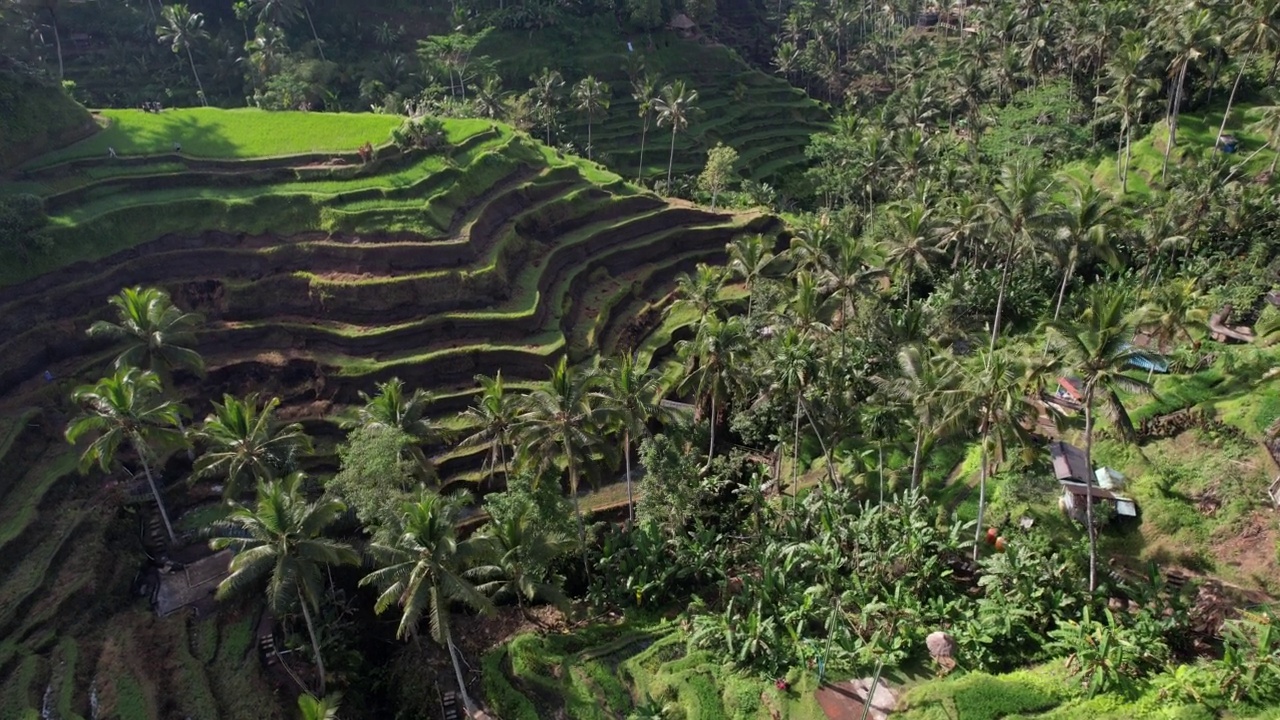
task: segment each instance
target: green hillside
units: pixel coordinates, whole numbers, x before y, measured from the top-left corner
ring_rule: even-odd
[[[26,75],[6,69],[0,63],[0,172],[49,150],[93,132],[94,128],[88,112],[59,88]]]

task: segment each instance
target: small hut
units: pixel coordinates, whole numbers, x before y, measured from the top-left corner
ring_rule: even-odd
[[[1119,517],[1137,517],[1136,503],[1132,499],[1118,495],[1115,491],[1123,485],[1124,476],[1115,471],[1104,467],[1092,473],[1084,453],[1081,449],[1062,441],[1050,442],[1050,453],[1055,475],[1064,491],[1058,503],[1063,512],[1077,521],[1084,521],[1088,496],[1092,495],[1095,506],[1109,506]]]
[[[1056,479],[1060,482],[1066,482],[1087,483],[1092,474],[1083,450],[1063,441],[1059,440],[1050,443],[1049,448]]]
[[[696,37],[698,33],[698,25],[684,13],[677,13],[668,24],[668,28],[676,33],[679,37],[687,39]]]

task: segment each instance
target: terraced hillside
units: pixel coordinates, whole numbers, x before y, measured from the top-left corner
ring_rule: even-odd
[[[199,417],[222,392],[264,391],[282,396],[287,416],[302,419],[326,446],[339,435],[332,418],[377,382],[394,376],[437,393],[436,412],[447,417],[470,402],[473,375],[499,371],[516,385],[545,377],[547,364],[564,351],[576,358],[641,342],[651,325],[634,320],[635,309],[668,292],[679,272],[723,254],[725,244],[741,233],[778,233],[778,221],[766,215],[717,213],[643,193],[593,164],[559,155],[506,126],[461,120],[446,124],[447,144],[437,151],[402,154],[388,146],[366,167],[352,153],[335,165],[331,153],[225,160],[164,153],[109,158],[96,154],[34,164],[4,191],[36,191],[47,200],[50,250],[19,266],[6,265],[0,297],[0,462],[0,631],[0,717],[39,707],[47,687],[56,705],[86,715],[91,692],[124,717],[245,717],[259,688],[216,686],[246,656],[237,619],[206,626],[153,620],[129,590],[139,557],[136,520],[119,515],[120,487],[76,474],[74,450],[60,440],[70,386],[100,370],[111,350],[88,340],[83,331],[104,313],[104,300],[124,285],[157,284],[208,319],[197,345],[209,367],[207,378],[180,378],[182,391]],[[441,454],[442,469],[451,483],[478,480],[481,454]],[[118,638],[139,636],[156,646],[120,648]],[[138,658],[152,658],[165,669],[151,676]],[[192,683],[213,710],[197,710]]]
[[[698,110],[686,130],[675,137],[675,174],[699,173],[708,149],[721,141],[739,151],[739,169],[744,177],[774,183],[791,170],[806,166],[804,152],[811,134],[828,130],[831,119],[824,107],[780,78],[754,70],[727,48],[698,40],[686,40],[665,32],[652,35],[652,44],[639,35],[631,40],[633,51],[628,51],[627,40],[608,34],[584,30],[585,36],[557,40],[554,31],[542,32],[535,44],[522,34],[495,34],[477,50],[497,58],[507,87],[528,87],[529,77],[544,67],[559,68],[568,86],[590,73],[611,86],[611,105],[605,118],[596,120],[592,133],[595,158],[626,177],[665,178],[671,145],[671,130],[650,124],[643,161],[645,167],[640,168],[641,123],[627,68],[642,60],[646,69],[666,82],[680,78],[699,93]],[[565,127],[558,137],[584,149],[587,143],[586,117],[569,110],[572,103],[566,100]]]

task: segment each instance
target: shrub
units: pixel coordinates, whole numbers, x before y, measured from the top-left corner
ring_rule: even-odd
[[[41,229],[48,223],[43,201],[40,197],[29,194],[19,194],[0,198],[0,251],[11,250],[25,256],[40,245]]]
[[[407,120],[397,129],[392,134],[394,144],[402,150],[417,149],[433,150],[442,146],[445,142],[444,122],[439,118],[431,116],[423,116]]]
[[[482,684],[486,699],[497,716],[511,720],[536,720],[539,716],[536,708],[531,701],[512,686],[502,669],[502,662],[506,655],[506,649],[500,648],[484,655],[482,662]]]

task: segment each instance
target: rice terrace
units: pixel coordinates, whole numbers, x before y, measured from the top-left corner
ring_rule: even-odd
[[[286,719],[713,720],[1280,719],[1280,1],[1051,3],[1020,0],[551,1],[128,0],[112,3],[9,0],[0,4],[0,720]]]

